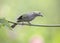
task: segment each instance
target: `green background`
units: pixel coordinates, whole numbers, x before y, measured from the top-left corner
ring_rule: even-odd
[[[23,14],[27,12],[34,11],[41,11],[41,13],[42,13],[44,17],[38,17],[32,21],[31,22],[31,23],[36,24],[59,24],[60,22],[60,0],[0,0],[0,18],[6,18],[7,20],[16,22],[17,17],[18,17]],[[45,42],[43,43],[60,43],[60,27],[43,27],[31,26],[27,26],[23,25],[25,26],[19,25],[15,27],[13,31],[9,30],[7,27],[3,26],[0,27],[0,43],[29,43],[30,38],[35,35],[37,35],[42,36]]]

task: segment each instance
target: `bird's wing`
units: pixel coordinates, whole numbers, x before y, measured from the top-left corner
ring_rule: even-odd
[[[22,15],[18,18],[16,19],[18,20],[27,19],[29,17],[27,16],[29,15],[25,14],[23,15]]]
[[[20,17],[16,19],[18,20],[22,19],[22,17],[24,16],[20,16]]]
[[[24,14],[23,16],[22,14],[22,19],[26,19],[30,17],[29,16],[28,14]]]

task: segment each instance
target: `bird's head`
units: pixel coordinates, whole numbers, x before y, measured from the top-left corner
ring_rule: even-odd
[[[32,13],[36,16],[40,16],[43,17],[43,16],[41,12],[34,12]]]

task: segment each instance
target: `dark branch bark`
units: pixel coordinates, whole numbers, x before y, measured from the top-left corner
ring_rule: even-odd
[[[19,25],[23,25],[32,26],[43,27],[60,27],[60,24],[29,24],[23,23],[25,24],[20,23],[16,23]],[[14,25],[15,22],[8,21],[9,23],[13,23]]]

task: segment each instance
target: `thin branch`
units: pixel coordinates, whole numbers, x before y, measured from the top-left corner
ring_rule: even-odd
[[[16,22],[8,21],[9,23],[13,23],[14,24]]]
[[[17,24],[19,25],[23,25],[32,26],[43,27],[60,27],[60,24],[29,24],[23,23],[25,24],[19,23]],[[14,25],[15,22],[8,21],[9,23],[13,23]]]

